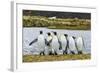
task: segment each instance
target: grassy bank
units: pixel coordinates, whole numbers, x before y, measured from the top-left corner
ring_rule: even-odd
[[[51,19],[49,17],[37,16],[23,16],[23,27],[45,27],[55,29],[67,29],[80,30],[90,30],[91,28],[91,21],[89,19],[85,19],[71,18],[65,18],[67,19],[63,18],[59,18]]]
[[[75,55],[54,55],[56,56],[50,55],[46,56],[34,55],[23,55],[23,62],[37,62],[50,61],[58,61],[71,60],[80,60],[91,59],[91,55],[89,54],[82,54],[78,55],[79,54]]]

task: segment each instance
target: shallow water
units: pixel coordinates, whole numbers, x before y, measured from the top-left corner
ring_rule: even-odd
[[[39,32],[41,29],[46,37],[46,33],[51,31],[55,31],[59,34],[58,35],[66,33],[67,34],[69,35],[67,36],[76,36],[74,37],[82,36],[84,40],[85,47],[84,51],[87,53],[90,53],[91,51],[91,31],[89,30],[71,30],[57,29],[52,29],[42,28],[38,28],[34,27],[28,28],[24,27],[26,28],[23,28],[23,54],[39,54],[37,53],[38,49],[37,51],[37,46],[38,45],[34,44],[30,46],[29,45],[30,42],[36,38],[37,38],[38,34],[39,36]]]

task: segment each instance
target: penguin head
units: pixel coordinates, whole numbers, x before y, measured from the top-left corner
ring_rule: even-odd
[[[68,37],[68,34],[64,34],[65,37]]]
[[[40,31],[40,34],[43,34],[43,31]]]
[[[47,33],[49,37],[51,34],[49,31],[48,33]]]
[[[77,38],[74,36],[73,36],[72,35],[73,39]]]
[[[57,32],[53,32],[54,35],[57,35]]]

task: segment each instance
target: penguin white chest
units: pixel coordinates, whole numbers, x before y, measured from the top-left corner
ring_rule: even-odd
[[[48,43],[51,39],[52,41],[52,37],[50,36],[48,36],[47,39]]]
[[[44,36],[43,35],[39,35],[38,38],[38,47],[43,48],[45,47],[45,43]]]
[[[66,37],[64,35],[60,36],[60,39],[59,39],[61,43],[62,49],[65,50],[67,43]]]
[[[58,38],[55,36],[53,36],[52,43],[51,44],[53,49],[59,49],[59,45]]]
[[[82,50],[83,48],[83,40],[80,36],[79,39],[78,37],[76,41],[77,47],[78,50]]]
[[[48,36],[47,38],[47,42],[49,42],[52,40],[52,36]],[[49,43],[48,47],[47,45],[49,51],[51,51],[51,43]]]
[[[75,41],[72,37],[70,37],[68,38],[69,44],[69,49],[73,51],[76,50]]]

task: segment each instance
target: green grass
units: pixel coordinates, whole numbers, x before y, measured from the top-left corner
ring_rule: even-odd
[[[23,16],[23,27],[46,27],[50,29],[67,29],[80,30],[80,29],[83,30],[90,30],[91,28],[91,23],[90,19],[85,19],[71,18],[65,18],[67,19],[63,18],[49,19],[48,17],[38,16]]]
[[[89,54],[79,54],[75,55],[49,55],[45,56],[35,55],[23,55],[23,62],[38,62],[51,61],[58,61],[71,60],[82,60],[91,59],[91,55]]]

